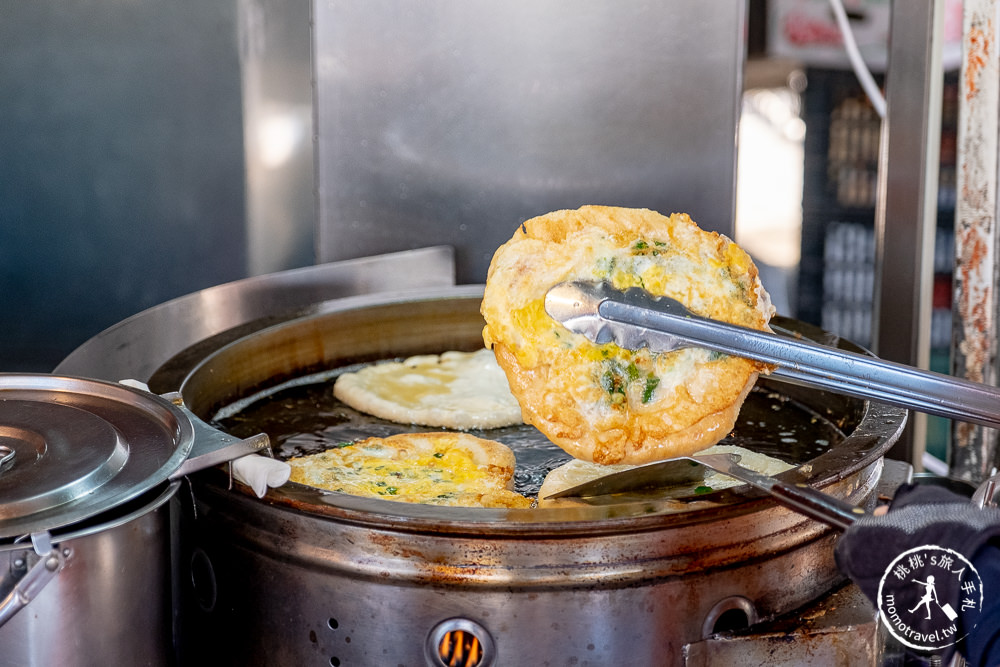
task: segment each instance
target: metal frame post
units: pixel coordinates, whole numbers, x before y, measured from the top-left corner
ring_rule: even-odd
[[[929,363],[933,278],[933,251],[936,226],[942,91],[943,0],[896,0],[892,6],[886,86],[886,114],[882,129],[875,229],[876,251],[873,338],[874,352],[887,359],[927,369]],[[888,455],[893,458],[908,461],[920,468],[926,437],[926,417],[913,413],[906,431]]]

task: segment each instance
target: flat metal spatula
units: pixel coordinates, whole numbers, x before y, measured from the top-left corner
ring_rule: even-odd
[[[799,513],[841,530],[845,529],[857,518],[864,515],[864,510],[816,490],[804,484],[789,484],[770,476],[762,474],[739,465],[739,455],[729,453],[693,455],[644,465],[604,476],[546,496],[546,499],[573,497],[588,497],[618,493],[640,491],[651,487],[690,483],[704,478],[704,472],[706,467],[749,484],[767,492],[779,503]]]
[[[545,500],[567,497],[590,497],[610,494],[651,490],[675,486],[679,487],[697,484],[704,481],[708,468],[693,457],[679,457],[634,467],[621,471],[602,476],[546,496]],[[738,461],[740,456],[734,455]]]
[[[776,367],[770,376],[799,384],[824,388],[848,395],[874,400],[952,419],[1000,428],[1000,390],[994,387],[834,348],[803,339],[787,337],[726,323],[695,315],[679,302],[667,297],[655,297],[636,287],[621,292],[606,282],[565,282],[552,287],[544,299],[546,312],[570,330],[579,333],[600,344],[613,342],[626,349],[648,348],[660,352],[695,346],[765,362]]]

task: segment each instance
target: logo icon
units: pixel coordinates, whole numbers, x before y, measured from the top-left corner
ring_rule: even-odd
[[[934,545],[925,545],[905,551],[890,564],[880,582],[877,601],[881,619],[890,633],[905,646],[922,651],[936,651],[958,643],[975,626],[983,605],[983,584],[979,574],[970,561],[956,551]],[[958,622],[960,613],[962,617],[962,636]]]

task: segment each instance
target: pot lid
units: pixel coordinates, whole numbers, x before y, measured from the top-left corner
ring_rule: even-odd
[[[0,373],[0,538],[14,537],[67,525],[95,515],[134,498],[166,480],[186,460],[194,445],[194,426],[185,411],[164,398],[133,387],[88,379],[47,375]]]

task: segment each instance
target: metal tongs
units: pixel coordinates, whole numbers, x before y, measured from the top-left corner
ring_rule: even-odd
[[[673,298],[653,296],[641,289],[617,290],[607,282],[562,282],[549,289],[545,299],[545,312],[571,330],[599,344],[613,342],[623,348],[636,350],[645,347],[656,352],[667,352],[686,347],[701,347],[774,365],[770,376],[798,384],[818,387],[961,421],[1000,428],[1000,390],[994,387],[834,348],[803,339],[759,331],[698,316]]]

